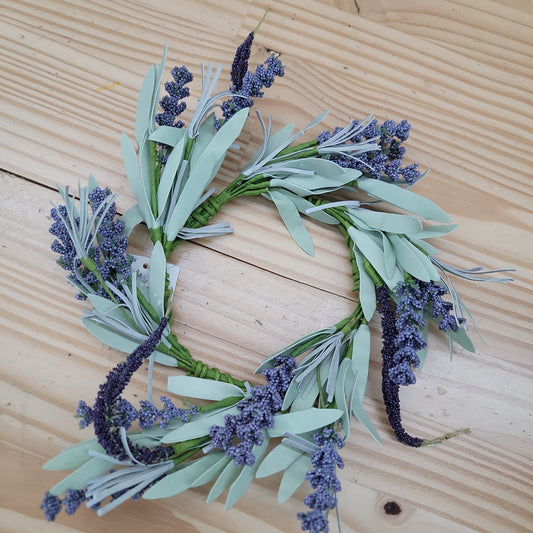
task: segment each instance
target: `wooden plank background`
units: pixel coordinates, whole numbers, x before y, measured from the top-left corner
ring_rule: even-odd
[[[457,287],[474,316],[485,342],[476,339],[477,354],[460,351],[450,364],[445,341],[434,334],[428,360],[415,386],[402,391],[405,425],[415,434],[430,437],[467,426],[473,433],[434,447],[414,451],[393,441],[380,399],[379,341],[373,345],[366,409],[385,440],[381,448],[356,423],[343,455],[346,466],[340,473],[343,490],[339,495],[343,532],[524,532],[533,530],[532,286],[532,231],[531,140],[533,133],[533,4],[527,0],[328,0],[270,0],[270,13],[256,38],[252,60],[262,62],[270,49],[280,52],[287,72],[256,106],[279,125],[288,119],[302,126],[325,108],[329,108],[328,128],[374,112],[379,120],[407,118],[413,125],[408,155],[432,174],[415,188],[439,203],[462,227],[439,244],[443,260],[456,265],[515,266],[517,280],[510,285],[457,282]],[[39,508],[43,492],[63,476],[40,467],[65,446],[85,438],[72,415],[79,399],[92,400],[104,375],[123,356],[92,339],[78,320],[84,305],[75,300],[49,250],[49,202],[58,200],[55,183],[75,185],[91,174],[120,194],[120,211],[134,203],[120,161],[119,135],[133,132],[135,102],[146,68],[159,60],[164,42],[170,47],[167,68],[185,63],[196,76],[192,101],[197,94],[201,60],[225,64],[221,86],[227,86],[233,51],[264,13],[266,1],[163,0],[4,0],[0,8],[1,97],[0,176],[1,257],[1,439],[0,530],[7,532],[246,532],[299,531],[295,516],[309,490],[305,485],[283,506],[276,503],[277,476],[257,481],[232,511],[224,512],[223,500],[205,506],[206,487],[167,500],[128,503],[102,518],[85,509],[47,524]],[[333,230],[310,223],[317,252],[311,260],[292,243],[272,207],[260,198],[231,203],[217,219],[231,221],[236,234],[181,247],[170,259],[182,266],[174,305],[176,334],[200,359],[248,379],[262,358],[303,334],[341,319],[354,305],[343,239]],[[218,190],[229,182],[260,140],[260,125],[252,119],[246,128],[240,153],[229,156],[216,183]],[[149,253],[149,241],[138,231],[131,240],[135,252]],[[133,382],[131,392],[142,398],[147,372]],[[386,515],[382,506],[392,500],[403,509],[399,516]],[[159,368],[154,383],[163,392],[168,370]]]

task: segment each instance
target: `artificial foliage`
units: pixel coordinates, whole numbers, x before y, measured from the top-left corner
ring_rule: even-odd
[[[202,64],[202,90],[188,125],[180,117],[191,101],[188,85],[194,78],[185,66],[173,68],[163,96],[159,95],[165,61],[150,67],[139,94],[134,138],[124,133],[120,142],[126,175],[138,203],[121,216],[115,208],[116,195],[90,177],[87,186],[78,188],[78,202],[67,188],[58,187],[63,204],[51,208],[53,249],[77,296],[88,306],[80,320],[100,342],[129,355],[109,372],[97,391],[93,406],[81,400],[76,411],[79,425],[95,435],[61,453],[44,465],[46,469],[72,471],[45,494],[41,507],[50,521],[62,510],[71,515],[83,504],[103,515],[127,500],[167,498],[194,487],[210,484],[207,503],[226,494],[226,509],[238,502],[254,479],[282,472],[278,493],[280,503],[288,499],[306,481],[310,490],[297,517],[303,530],[315,533],[328,531],[330,510],[338,517],[337,493],[342,489],[336,472],[344,466],[341,455],[352,423],[361,423],[379,443],[381,437],[363,408],[371,345],[381,347],[383,401],[391,427],[400,441],[413,447],[436,443],[451,435],[429,440],[410,435],[401,424],[400,388],[416,383],[415,369],[421,368],[427,350],[429,322],[450,339],[450,354],[455,343],[470,351],[475,350],[465,328],[470,316],[454,288],[452,276],[476,280],[507,281],[511,278],[486,278],[496,270],[455,268],[436,258],[435,240],[455,229],[448,215],[432,201],[410,190],[423,176],[416,163],[403,162],[411,124],[387,120],[381,124],[372,116],[329,130],[319,127],[327,112],[297,130],[292,123],[273,133],[271,120],[257,114],[263,133],[263,144],[226,189],[215,195],[211,186],[229,150],[234,149],[255,101],[286,71],[279,57],[271,55],[253,70],[249,64],[256,28],[237,49],[231,68],[231,87],[215,92],[222,65]],[[315,248],[304,222],[305,216],[338,228],[346,242],[357,302],[352,313],[337,324],[312,332],[266,358],[257,370],[267,381],[262,386],[238,379],[195,358],[172,331],[172,301],[175,273],[167,258],[183,241],[232,233],[230,223],[209,223],[227,202],[249,196],[259,196],[272,203],[296,244],[310,256]],[[148,273],[140,271],[135,258],[128,250],[128,234],[139,224],[148,231],[153,244]],[[147,398],[135,406],[126,399],[126,388],[134,373],[147,362],[150,368]],[[151,376],[157,363],[175,368],[175,374],[168,379],[168,396],[152,399]],[[382,340],[371,337],[368,322],[381,319]],[[192,403],[177,406],[184,396]]]

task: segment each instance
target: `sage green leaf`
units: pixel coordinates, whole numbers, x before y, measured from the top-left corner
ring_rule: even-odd
[[[125,225],[124,234],[129,237],[132,231],[137,225],[143,221],[143,217],[138,204],[135,204],[124,213],[121,218]]]
[[[282,410],[284,411],[288,409],[299,395],[299,384],[293,379],[290,383],[288,388],[285,394],[282,406]]]
[[[147,138],[152,141],[169,146],[174,147],[185,138],[186,130],[182,128],[178,128],[170,126],[160,126]]]
[[[361,402],[357,394],[354,394],[352,398],[351,410],[353,415],[360,421],[367,430],[379,444],[382,444],[382,441],[375,427],[365,411],[364,410]]]
[[[353,374],[357,376],[357,381],[356,390],[359,401],[362,401],[364,396],[369,371],[369,367],[371,340],[370,330],[367,324],[361,324],[354,334],[352,340],[352,349],[351,366]]]
[[[360,230],[350,225],[348,232],[354,243],[360,251],[367,259],[385,282],[392,289],[398,284],[396,283],[403,281],[403,277],[398,268],[394,268],[392,276],[388,276],[385,260],[385,254],[383,250],[375,241],[370,232]]]
[[[314,204],[304,198],[285,189],[277,189],[277,192],[286,196],[291,200],[300,213],[303,213],[312,218],[326,224],[335,225],[339,224],[338,220],[322,210],[313,211],[307,214],[307,210],[316,206]],[[269,195],[263,194],[263,196],[270,199]]]
[[[398,262],[404,270],[419,280],[426,282],[430,282],[430,277],[426,268],[420,259],[419,254],[415,253],[413,249],[414,247],[402,236],[390,235],[390,240],[394,248]]]
[[[206,499],[206,503],[209,503],[217,499],[237,478],[243,467],[237,466],[232,459],[226,466],[222,472],[213,485]]]
[[[335,384],[335,399],[336,407],[342,411],[341,419],[343,430],[348,440],[350,431],[350,426],[351,410],[347,403],[345,391],[345,386],[347,375],[347,373],[351,366],[351,361],[345,357],[341,363],[340,367],[339,367]]]
[[[96,458],[91,458],[90,460],[82,465],[50,489],[50,493],[53,495],[61,495],[69,489],[81,490],[85,488],[87,481],[103,474],[109,470],[112,466],[110,462]]]
[[[143,81],[139,94],[136,111],[135,134],[136,141],[138,146],[142,145],[143,139],[149,129],[152,122],[152,115],[151,111],[154,92],[156,85],[156,67],[151,64]]]
[[[284,179],[276,178],[272,178],[269,183],[270,189],[282,189],[287,190],[298,196],[304,197],[313,195],[313,191],[310,189],[293,183]]]
[[[308,254],[312,256],[314,255],[314,248],[311,237],[304,224],[297,209],[292,201],[286,196],[275,190],[271,190],[267,193],[276,206],[281,217],[287,229],[295,242]]]
[[[176,174],[183,163],[183,159],[182,159],[185,143],[184,139],[182,138],[172,151],[168,158],[163,170],[157,191],[158,221],[161,225],[162,220],[165,215],[165,209],[170,199],[173,186],[176,186]]]
[[[150,194],[150,184],[148,179],[148,183],[144,183],[140,170],[138,160],[132,142],[126,134],[122,134],[121,140],[122,154],[127,177],[133,192],[137,200],[139,208],[145,223],[150,229],[154,227],[155,223],[149,200]]]
[[[89,450],[97,451],[101,453],[105,453],[105,451],[100,445],[95,437],[64,449],[61,453],[44,464],[42,468],[46,470],[69,470],[77,468],[91,460],[91,456],[88,454]]]
[[[186,466],[174,472],[167,475],[144,493],[143,498],[150,500],[164,498],[173,496],[191,488],[196,480],[207,470],[217,463],[224,454],[221,452],[206,455],[192,462]]]
[[[459,327],[457,331],[449,330],[448,335],[451,341],[455,342],[471,353],[475,353],[476,351],[475,347],[473,343],[469,337],[466,331],[463,327]]]
[[[256,152],[250,159],[251,162],[256,162],[261,155],[261,153],[263,157],[270,153],[271,158],[287,145],[284,144],[291,138],[293,133],[295,125],[294,123],[290,123],[274,134],[270,136],[266,149],[263,148],[263,146],[259,149]],[[266,127],[265,130],[266,133]]]
[[[367,272],[364,266],[364,257],[358,249],[354,248],[355,257],[359,273],[359,297],[362,307],[364,316],[366,321],[370,321],[375,312],[377,304],[376,295],[376,288],[373,280]]]
[[[240,388],[233,384],[190,376],[170,376],[167,381],[167,391],[188,398],[194,398],[217,401],[222,400],[228,397],[244,397],[244,391]]]
[[[357,184],[359,188],[374,197],[389,203],[407,211],[421,216],[427,219],[445,223],[451,222],[450,217],[443,210],[430,200],[417,194],[396,185],[370,178],[362,178],[357,180]]]
[[[381,233],[384,256],[385,269],[387,276],[389,279],[393,276],[396,269],[396,265],[397,261],[391,244],[386,233]]]
[[[286,433],[299,434],[326,426],[336,421],[342,416],[342,412],[338,409],[325,409],[309,408],[311,409],[283,414],[278,414],[274,415],[274,427],[268,429],[267,431],[270,437],[278,437],[282,436]]]
[[[284,472],[278,491],[278,502],[281,503],[289,499],[303,482],[305,479],[306,473],[313,467],[309,455],[303,454],[292,463]]]
[[[189,422],[185,423],[178,428],[168,433],[161,439],[161,443],[173,443],[182,442],[187,440],[205,436],[209,434],[210,427],[214,425],[224,425],[224,419],[226,415],[236,414],[240,412],[235,406],[230,408],[217,410],[204,417],[196,416]]]
[[[228,464],[233,461],[230,457],[226,456],[224,452],[214,452],[219,456],[219,460],[209,468],[204,471],[198,478],[194,480],[193,484],[190,486],[195,487],[200,486],[211,481],[219,476]]]
[[[122,335],[115,330],[108,328],[88,317],[82,317],[81,320],[83,324],[89,332],[104,344],[118,350],[128,354],[134,351],[144,340],[136,341]],[[155,361],[166,366],[174,367],[178,366],[176,360],[172,357],[158,351],[154,351],[154,361]]]
[[[350,213],[351,217],[363,221],[369,228],[394,233],[404,234],[421,232],[422,228],[422,224],[420,220],[412,216],[375,211],[364,209],[350,209]]]
[[[225,507],[225,511],[233,507],[244,493],[252,481],[258,468],[260,460],[261,460],[268,446],[268,440],[263,430],[264,439],[262,444],[254,446],[253,451],[256,459],[254,465],[245,465],[242,469],[237,478],[231,486],[228,492]]]
[[[207,147],[217,133],[214,127],[215,114],[211,113],[202,123],[199,128],[198,134],[194,139],[194,144],[189,158],[191,166],[196,166],[197,162],[203,157]]]
[[[303,392],[298,393],[290,405],[291,411],[300,411],[308,409],[314,405],[319,394],[319,388],[316,376],[310,375],[308,377],[312,379],[310,388],[305,381],[300,388]],[[321,379],[326,380],[328,375],[325,369],[322,374],[323,367],[321,365]]]
[[[448,224],[446,225],[437,225],[424,227],[422,230],[415,233],[410,233],[408,237],[423,239],[441,237],[446,235],[457,228],[459,226],[456,224]],[[403,233],[409,233],[408,231]]]
[[[259,478],[267,477],[281,471],[286,469],[291,464],[299,457],[303,454],[303,451],[281,443],[276,446],[263,460],[259,466],[256,473],[256,477]]]
[[[150,303],[160,318],[162,318],[165,314],[164,304],[165,294],[166,266],[166,259],[163,247],[160,241],[157,241],[153,248],[152,254],[150,259],[149,280],[149,299]]]
[[[203,157],[193,166],[191,165],[190,175],[180,194],[175,207],[166,224],[166,233],[168,241],[174,241],[179,231],[184,225],[192,210],[200,198],[203,192],[214,176],[220,165],[223,156],[239,135],[248,115],[249,109],[245,108],[239,111],[223,125],[207,146]]]
[[[438,255],[439,251],[438,249],[422,239],[415,238],[409,235],[409,239],[411,243],[422,250],[427,254],[433,256],[434,256]]]

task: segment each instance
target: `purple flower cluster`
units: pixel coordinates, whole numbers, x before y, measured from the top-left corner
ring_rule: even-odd
[[[148,429],[154,425],[158,419],[160,420],[159,424],[160,428],[166,428],[172,420],[180,419],[184,423],[189,422],[192,417],[197,414],[197,406],[193,405],[190,409],[185,409],[177,408],[173,403],[170,398],[161,395],[160,399],[163,404],[163,409],[158,409],[155,405],[148,401],[140,401],[141,408],[138,412],[139,426],[143,429]]]
[[[128,456],[122,444],[119,428],[123,426],[126,430],[131,426],[131,422],[137,417],[137,411],[126,401],[121,398],[121,394],[131,379],[133,375],[140,367],[145,359],[150,356],[157,347],[168,321],[167,318],[163,318],[159,326],[142,345],[129,355],[127,359],[116,366],[107,376],[106,380],[100,387],[91,413],[95,434],[99,443],[103,447],[107,454],[121,460],[126,460]],[[167,459],[172,452],[172,448],[159,446],[151,449],[134,445],[128,441],[131,451],[136,459],[144,463],[152,463]]]
[[[236,85],[232,76],[233,85],[230,90],[235,95],[230,99],[223,102],[221,106],[222,112],[224,119],[215,119],[215,127],[217,130],[238,111],[253,105],[253,98],[259,98],[263,97],[263,88],[269,88],[274,82],[276,77],[281,77],[285,74],[283,65],[279,59],[272,54],[264,63],[257,66],[255,73],[248,71],[242,76],[242,82],[237,78],[241,86]],[[243,62],[239,68],[242,69]],[[241,74],[239,69],[239,77]]]
[[[336,468],[343,468],[344,464],[337,450],[344,446],[344,441],[337,432],[330,428],[324,428],[313,435],[313,440],[318,448],[313,454],[311,460],[314,468],[306,473],[306,479],[315,491],[304,499],[304,503],[311,509],[305,513],[298,513],[297,518],[302,521],[301,529],[312,533],[329,532],[328,517],[329,510],[337,507],[336,493],[342,489],[336,474]]]
[[[252,31],[237,49],[232,65],[231,74],[231,78],[234,89],[237,91],[241,90],[244,77],[248,70],[248,61],[250,56],[252,43],[253,43],[255,33]]]
[[[180,128],[184,127],[184,122],[176,118],[187,108],[184,99],[190,95],[190,89],[185,86],[193,80],[193,74],[184,66],[180,67],[174,67],[171,72],[174,81],[165,83],[165,89],[167,93],[160,101],[160,105],[163,111],[162,113],[156,115],[155,120],[158,125]]]
[[[406,150],[402,143],[407,140],[411,126],[405,119],[397,123],[389,119],[379,126],[377,120],[373,119],[366,127],[351,140],[355,143],[375,139],[381,150],[362,153],[355,157],[342,154],[329,154],[327,157],[341,166],[356,169],[362,172],[365,176],[377,179],[386,179],[395,183],[401,179],[407,183],[411,184],[417,181],[420,176],[417,163],[401,167]],[[343,129],[339,127],[331,131],[327,130],[318,135],[317,139],[320,144],[328,140]]]
[[[88,251],[89,257],[96,263],[98,271],[105,282],[118,286],[121,281],[130,279],[131,274],[131,265],[133,258],[127,253],[128,243],[128,238],[124,235],[125,225],[121,219],[115,220],[116,212],[116,207],[114,201],[105,214],[93,242]],[[64,220],[68,220],[66,207],[62,205],[51,210],[51,217],[54,221],[49,230],[56,238],[52,244],[51,249],[62,257],[56,262],[64,269],[70,272],[69,278],[78,288],[83,284],[88,285],[94,293],[104,297],[109,296],[95,274],[87,269],[77,257],[75,246],[63,221],[59,215],[61,214]],[[111,192],[108,188],[102,189],[95,187],[88,196],[89,204],[93,213],[97,212],[100,205]],[[86,299],[85,295],[81,292],[75,296],[79,299]],[[75,221],[79,228],[79,217]]]
[[[50,494],[50,492],[46,492],[41,505],[40,508],[44,510],[45,516],[48,521],[53,521],[64,505],[65,511],[68,515],[73,515],[85,499],[85,490],[80,490],[68,489],[62,501],[59,496]]]
[[[213,446],[224,451],[226,455],[232,458],[238,466],[255,464],[254,446],[262,444],[264,438],[263,429],[274,427],[274,414],[280,410],[283,403],[283,399],[293,376],[295,365],[294,358],[281,356],[276,359],[274,368],[267,369],[263,371],[268,384],[260,386],[255,386],[250,389],[251,398],[240,401],[237,405],[240,413],[236,415],[226,415],[224,427],[215,425],[210,428],[210,434]]]

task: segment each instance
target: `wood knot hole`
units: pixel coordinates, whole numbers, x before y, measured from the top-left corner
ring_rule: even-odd
[[[395,501],[387,501],[383,506],[384,511],[386,515],[397,515],[401,514],[402,510],[399,504]]]

